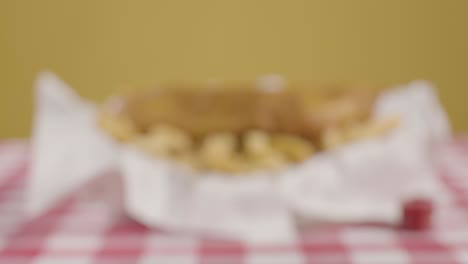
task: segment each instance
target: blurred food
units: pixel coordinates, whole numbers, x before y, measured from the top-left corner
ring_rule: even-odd
[[[331,149],[339,146],[343,144],[374,137],[382,135],[398,126],[399,122],[399,117],[391,117],[380,120],[372,120],[366,121],[359,123],[352,123],[349,125],[341,128],[333,127],[326,127],[323,131],[321,135],[320,142],[323,149]]]
[[[283,153],[273,147],[271,138],[269,134],[260,130],[248,131],[244,136],[244,150],[245,154],[251,163],[253,168],[264,169],[276,169],[281,167],[287,164],[287,162],[284,151]]]
[[[225,170],[227,171],[236,170],[237,166],[236,167],[237,162],[235,160],[236,149],[238,144],[236,136],[234,134],[225,132],[227,133],[214,133],[204,138],[199,149],[198,153],[199,161],[199,165],[204,168],[209,169]]]
[[[288,159],[294,161],[301,161],[312,155],[314,151],[314,147],[309,141],[304,138],[292,135],[284,134],[278,135],[273,135],[271,139],[272,147],[284,155]]]
[[[102,106],[99,125],[117,141],[133,144],[152,155],[176,160],[197,169],[221,171],[235,173],[257,170],[275,170],[291,164],[303,161],[317,151],[331,149],[349,142],[380,135],[394,128],[398,123],[398,118],[374,121],[369,119],[377,92],[367,89],[345,88],[318,91],[309,89],[285,89],[270,91],[262,91],[253,87],[234,89],[240,87],[212,87],[201,89],[191,89],[168,87],[164,89],[153,89],[114,96]]]
[[[138,135],[137,130],[132,120],[126,117],[120,115],[110,114],[102,111],[99,121],[99,125],[105,130],[111,133],[112,136],[119,141],[127,141],[134,137]]]
[[[341,130],[335,127],[326,127],[323,131],[321,135],[321,145],[323,149],[331,149],[336,147],[340,145],[344,142],[344,135]]]
[[[150,130],[147,134],[139,136],[133,139],[134,143],[143,149],[156,156],[169,157],[183,157],[191,151],[192,147],[192,140],[190,136],[183,131],[174,127],[166,125],[159,125],[150,129]]]

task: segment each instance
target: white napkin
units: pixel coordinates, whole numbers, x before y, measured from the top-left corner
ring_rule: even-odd
[[[430,83],[419,81],[401,86],[384,93],[378,98],[374,113],[375,118],[398,114],[403,118],[403,124],[388,135],[351,144],[312,157],[303,163],[276,173],[261,173],[232,177],[220,174],[198,175],[173,163],[153,158],[130,146],[116,144],[102,133],[96,123],[96,111],[94,105],[80,98],[64,83],[51,73],[41,73],[36,84],[36,114],[33,135],[33,156],[27,196],[27,210],[32,215],[37,215],[80,186],[110,169],[117,170],[123,176],[125,211],[134,218],[144,224],[170,230],[189,232],[218,237],[236,239],[252,243],[266,243],[285,242],[295,239],[297,218],[311,221],[356,222],[380,222],[395,223],[399,220],[401,201],[414,196],[430,196],[440,187],[433,176],[431,148],[450,138],[449,122]]]

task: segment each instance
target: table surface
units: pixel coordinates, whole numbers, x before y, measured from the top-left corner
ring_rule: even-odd
[[[364,225],[346,225],[320,228],[303,232],[296,243],[271,246],[250,246],[236,242],[220,241],[192,236],[171,234],[158,230],[151,230],[128,219],[111,217],[100,208],[93,203],[78,199],[72,195],[43,215],[35,219],[26,219],[22,212],[23,195],[28,166],[28,143],[21,141],[8,141],[0,143],[0,264],[74,263],[78,264],[91,263],[184,263],[188,264],[201,263],[359,263],[468,263],[468,139],[459,139],[449,143],[438,152],[437,167],[439,177],[445,189],[448,199],[442,204],[437,204],[432,229],[424,232],[411,232],[389,227]]]

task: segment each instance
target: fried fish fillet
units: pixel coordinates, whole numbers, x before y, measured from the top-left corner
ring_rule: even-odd
[[[320,89],[296,89],[292,87],[286,89],[271,91],[263,91],[251,86],[238,86],[234,87],[175,88],[167,87],[114,95],[103,104],[100,112],[99,125],[116,140],[131,144],[151,155],[175,161],[197,170],[214,170],[236,175],[255,170],[277,170],[289,165],[300,162],[310,157],[317,151],[335,148],[347,143],[384,134],[398,125],[398,118],[371,121],[370,116],[377,93],[375,89],[370,89],[347,87]]]
[[[157,124],[165,124],[173,126],[185,131],[194,137],[199,138],[215,132],[228,132],[240,135],[251,130],[259,130],[271,133],[291,134],[303,137],[316,142],[324,129],[331,127],[341,127],[351,123],[366,120],[371,112],[376,94],[374,89],[351,89],[347,88],[328,90],[286,89],[274,92],[266,92],[253,89],[218,89],[152,89],[115,96],[104,104],[101,119],[104,128],[118,139],[126,140],[122,134],[145,133]],[[121,128],[115,129],[120,124],[106,124],[109,114],[121,121]]]

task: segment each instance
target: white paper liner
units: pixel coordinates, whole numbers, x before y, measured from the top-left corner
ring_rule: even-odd
[[[430,83],[418,80],[383,93],[378,99],[373,113],[376,119],[397,114],[402,118],[402,125],[387,135],[350,144],[312,157],[303,163],[276,173],[253,173],[246,175],[233,176],[210,173],[199,175],[165,160],[155,159],[130,146],[117,144],[103,134],[96,122],[96,111],[94,105],[80,98],[64,83],[51,73],[46,72],[39,76],[36,86],[36,102],[35,121],[32,141],[33,153],[27,196],[27,211],[33,216],[39,214],[66,195],[108,170],[117,170],[123,178],[125,212],[145,225],[172,230],[240,240],[252,243],[273,243],[293,240],[296,236],[296,225],[298,218],[321,222],[374,222],[395,223],[399,221],[401,201],[414,196],[426,196],[435,198],[439,186],[433,174],[431,149],[449,138],[450,130],[447,118]]]

